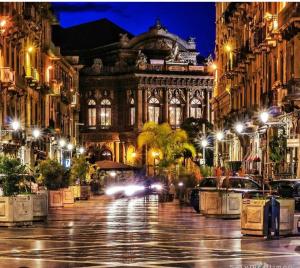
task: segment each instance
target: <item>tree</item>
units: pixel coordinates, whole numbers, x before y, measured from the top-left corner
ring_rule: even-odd
[[[39,171],[41,175],[41,179],[42,181],[49,190],[56,190],[67,185],[68,176],[67,172],[63,166],[58,162],[55,160],[50,159],[46,159],[46,160],[41,161],[39,165]]]
[[[0,173],[4,175],[1,179],[2,186],[3,188],[3,192],[4,196],[9,196],[20,193],[20,182],[22,178],[22,175],[26,174],[26,169],[25,165],[22,165],[20,161],[17,159],[10,158],[5,156],[1,156],[3,157],[0,157]]]
[[[144,124],[141,134],[138,137],[138,146],[141,147],[146,146],[152,150],[156,150],[160,152],[161,157],[159,164],[160,167],[168,167],[171,165],[176,163],[177,159],[188,155],[195,156],[195,150],[192,144],[189,143],[187,134],[183,129],[172,130],[169,124],[165,123],[159,125],[159,124],[152,122],[148,122]]]
[[[80,185],[86,180],[86,176],[89,170],[89,164],[86,160],[85,156],[83,155],[78,156],[80,157],[74,157],[72,162],[71,173],[71,180],[72,184],[75,184],[77,179],[79,179],[80,183]]]
[[[187,132],[189,138],[189,142],[193,145],[196,150],[197,153],[202,153],[203,149],[200,142],[202,137],[206,137],[211,141],[209,142],[213,142],[213,139],[210,139],[213,129],[213,125],[207,120],[203,118],[197,118],[191,117],[186,119],[185,119],[181,125],[181,128]],[[213,166],[213,151],[207,148],[206,147],[205,161],[206,165],[211,166]],[[210,144],[210,147],[213,147],[213,144]],[[204,132],[203,130],[205,130],[205,134]]]

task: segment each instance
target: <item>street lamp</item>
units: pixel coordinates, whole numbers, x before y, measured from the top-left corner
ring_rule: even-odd
[[[12,129],[15,131],[19,130],[20,126],[20,122],[16,120],[12,122],[11,125]]]
[[[206,140],[205,138],[201,140],[201,145],[203,149],[203,163],[205,166],[206,162],[205,155],[205,150],[208,145],[208,143],[207,138]]]
[[[35,129],[32,131],[32,135],[35,139],[39,138],[41,133],[39,129]]]
[[[159,152],[154,151],[152,152],[153,160],[153,172],[154,176],[156,175],[155,172],[156,174],[155,170],[156,172],[155,167],[155,161],[158,156],[159,156]]]
[[[244,129],[244,128],[243,124],[239,123],[238,122],[235,126],[235,129],[240,135]]]
[[[269,113],[265,111],[263,112],[261,112],[260,117],[261,122],[265,124],[269,119]]]
[[[67,146],[67,148],[69,151],[73,150],[73,144],[69,143]]]
[[[220,131],[221,132],[217,132],[216,135],[216,137],[218,141],[222,141],[224,138],[224,133]]]
[[[59,142],[59,146],[63,148],[66,144],[66,141],[64,139],[60,139]]]
[[[85,149],[82,147],[79,148],[79,153],[82,154],[85,152]]]

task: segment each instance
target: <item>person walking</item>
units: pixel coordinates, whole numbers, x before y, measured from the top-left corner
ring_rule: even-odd
[[[169,201],[173,202],[174,198],[175,198],[176,192],[175,186],[172,182],[169,187]]]

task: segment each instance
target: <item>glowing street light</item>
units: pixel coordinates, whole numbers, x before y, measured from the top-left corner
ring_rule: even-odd
[[[69,143],[67,146],[67,149],[71,151],[72,149],[73,151],[73,146],[74,148],[73,144]]]
[[[224,133],[222,132],[217,132],[216,135],[217,140],[220,141],[224,139]]]
[[[34,50],[33,46],[29,46],[31,47],[28,47],[27,51],[30,53],[33,52],[33,48]]]
[[[225,46],[225,51],[230,52],[232,51],[232,49],[230,45],[228,44],[226,45]]]
[[[266,123],[268,121],[269,117],[269,113],[265,111],[260,114],[260,119],[262,123]]]
[[[217,68],[217,66],[214,62],[211,66],[213,70],[216,70]]]
[[[239,123],[238,122],[235,126],[235,130],[239,133],[243,133],[241,132],[245,129],[244,128],[243,124]]]
[[[202,139],[201,142],[201,146],[204,148],[208,146],[208,142],[207,139]]]
[[[11,125],[12,129],[15,131],[17,131],[20,127],[20,122],[16,120],[12,122]]]
[[[33,137],[36,138],[40,137],[41,133],[42,132],[38,129],[34,129],[32,132]]]
[[[82,147],[79,148],[79,153],[82,154],[84,153],[85,149]]]
[[[132,152],[131,155],[132,158],[136,158],[137,155],[136,152]]]
[[[64,139],[60,139],[59,141],[59,145],[60,147],[64,147],[66,145],[66,141]]]
[[[159,156],[159,152],[154,151],[153,150],[152,155],[154,158]]]

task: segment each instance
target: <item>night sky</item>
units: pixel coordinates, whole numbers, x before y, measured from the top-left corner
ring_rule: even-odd
[[[197,48],[201,55],[206,56],[213,53],[214,49],[215,31],[215,3],[195,2],[182,3],[178,2],[174,3],[163,3],[151,2],[145,3],[132,2],[128,3],[124,2],[119,3],[115,2],[90,2],[86,3],[76,2],[67,2],[69,3],[55,2],[53,7],[63,27],[68,27],[79,24],[104,18],[106,18],[135,35],[148,31],[149,27],[153,25],[158,17],[161,21],[161,24],[167,28],[169,32],[176,34],[185,39],[191,36],[196,38]]]

